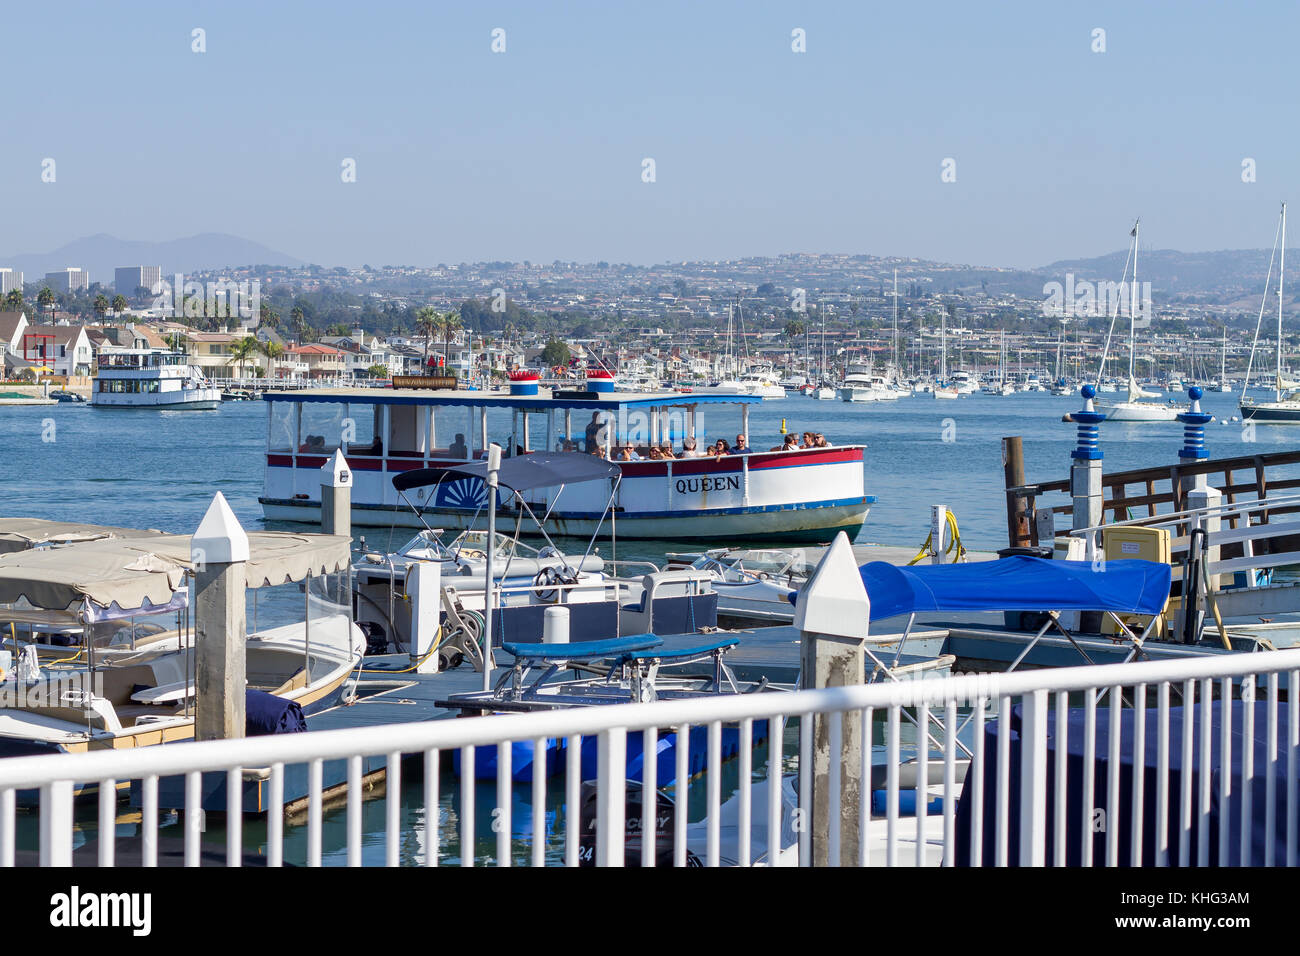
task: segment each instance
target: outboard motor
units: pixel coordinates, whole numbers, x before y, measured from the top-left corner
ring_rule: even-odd
[[[625,783],[624,834],[624,866],[640,868],[644,835],[642,831],[644,794],[642,783],[628,779]],[[596,866],[597,820],[597,782],[584,780],[580,794],[579,866],[587,867]],[[671,797],[662,791],[656,793],[655,831],[652,837],[655,843],[655,866],[660,867],[671,867],[673,863],[673,850],[675,805]],[[686,855],[686,866],[701,867],[703,863],[688,849]]]

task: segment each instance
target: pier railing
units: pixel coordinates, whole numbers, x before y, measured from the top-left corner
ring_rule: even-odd
[[[1178,511],[1186,507],[1186,495],[1200,475],[1208,476],[1209,484],[1221,491],[1227,504],[1232,505],[1244,498],[1265,498],[1300,489],[1300,468],[1286,467],[1300,465],[1300,450],[1188,462],[1102,474],[1103,514],[1119,521],[1171,511]],[[1046,509],[1054,515],[1073,515],[1068,479],[1028,484],[1012,483],[1009,471],[1005,489],[1008,500],[1008,537],[1011,547],[1046,544],[1051,542],[1040,542],[1036,512],[1042,509],[1037,500],[1057,495],[1064,496],[1063,503],[1048,504]],[[1294,504],[1279,513],[1300,513],[1300,506]],[[1236,517],[1231,517],[1231,526],[1236,528]]]
[[[310,866],[322,863],[324,800],[321,768],[331,761],[346,763],[346,846],[329,848],[351,865],[380,861],[373,851],[363,860],[363,782],[378,755],[385,770],[383,863],[679,865],[854,863],[869,865],[1200,865],[1297,863],[1300,710],[1282,701],[1281,691],[1300,682],[1300,649],[1247,654],[607,706],[85,753],[8,758],[0,762],[0,864],[16,863],[16,798],[38,791],[40,863],[68,865],[79,835],[98,831],[97,862],[112,866],[117,845],[137,841],[145,866],[159,860],[159,780],[184,778],[184,862],[197,866],[201,850],[200,795],[216,773],[228,782],[225,830],[227,863],[239,865],[245,852],[240,784],[250,773],[268,781],[265,858],[272,866],[285,862],[284,798],[287,769],[305,766],[308,785],[305,860]],[[662,807],[647,798],[629,815],[628,748],[642,734],[647,754],[668,732],[690,741],[693,727],[703,744],[703,775],[675,792],[677,809],[704,808],[676,814],[669,832],[641,842],[641,833],[656,833]],[[459,800],[455,807],[461,851],[444,855],[439,795],[446,753],[460,750]],[[120,784],[139,780],[141,814],[138,835],[114,836]],[[557,813],[547,793],[547,742],[567,741],[557,768],[568,812]],[[532,784],[511,783],[511,742],[531,742],[535,753]],[[737,794],[723,804],[723,734],[736,735]],[[494,801],[475,785],[474,759],[493,747],[497,764]],[[99,828],[74,815],[74,790],[98,783]],[[929,727],[932,745],[903,762],[903,726]],[[867,742],[884,734],[883,767],[869,746],[854,753],[844,748],[854,721]],[[423,808],[404,815],[402,778],[419,772]],[[594,794],[583,778],[580,742],[595,738]],[[685,781],[697,771],[685,746],[677,748],[676,779]],[[644,793],[657,792],[656,762],[646,761]],[[969,762],[959,759],[957,738],[964,733],[972,746]],[[481,818],[495,834],[473,851]],[[517,828],[530,834],[521,847],[512,835]],[[782,774],[803,770],[793,788]]]

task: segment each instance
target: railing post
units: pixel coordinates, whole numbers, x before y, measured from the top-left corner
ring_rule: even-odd
[[[40,866],[45,867],[72,867],[73,786],[71,781],[59,780],[40,786]]]
[[[1022,699],[1021,752],[1021,770],[1019,860],[1021,866],[1041,867],[1045,865],[1046,831],[1047,736],[1049,691],[1038,690],[1025,694]],[[1058,752],[1058,759],[1063,759],[1063,753]]]
[[[626,729],[616,726],[598,735],[598,779],[596,864],[603,867],[624,867],[626,747]],[[686,809],[683,805],[677,812],[684,815]],[[642,799],[655,799],[655,795],[651,794]],[[654,835],[643,835],[644,840]],[[684,742],[679,740],[679,746],[685,746]]]
[[[865,682],[865,643],[869,630],[870,602],[846,534],[840,532],[798,596],[794,622],[801,639],[801,687],[805,689],[860,685]],[[811,774],[811,807],[805,809],[805,819],[811,821],[812,865],[823,866],[829,864],[831,842],[846,848],[839,859],[857,864],[860,838],[859,800],[869,800],[870,780],[862,780],[862,751],[870,742],[863,740],[860,715],[855,711],[806,716],[801,720],[812,719],[812,767],[800,765],[799,774]],[[832,762],[838,762],[838,821],[830,820],[832,773]],[[842,721],[839,752],[832,752],[830,721]]]

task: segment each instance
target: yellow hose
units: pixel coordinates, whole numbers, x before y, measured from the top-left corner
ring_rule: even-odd
[[[957,563],[965,560],[967,552],[962,543],[959,527],[952,511],[946,511],[947,524],[951,533],[950,539],[943,555],[952,554],[956,549],[956,554],[951,563]],[[915,565],[925,558],[935,555],[932,549],[933,531],[930,532],[915,557],[908,562],[908,566]]]

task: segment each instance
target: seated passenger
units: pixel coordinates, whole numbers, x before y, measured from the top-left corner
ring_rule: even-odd
[[[463,433],[456,433],[454,442],[449,447],[449,453],[452,458],[459,459],[467,459],[469,455],[468,447],[465,441],[465,437]]]
[[[651,446],[648,459],[657,461],[659,460],[663,460],[664,456],[659,447],[655,446]]]
[[[673,451],[670,443],[664,443],[659,449],[663,458],[666,459],[674,459],[678,457]]]
[[[830,447],[830,444],[825,437],[824,434],[818,433],[814,436],[815,443],[815,447],[822,448]]]
[[[736,454],[746,454],[751,452],[752,450],[748,445],[746,436],[743,434],[737,434],[736,443],[733,453]]]
[[[679,457],[684,458],[696,458],[701,457],[701,453],[697,451],[695,439],[688,437],[683,442],[683,451]]]

